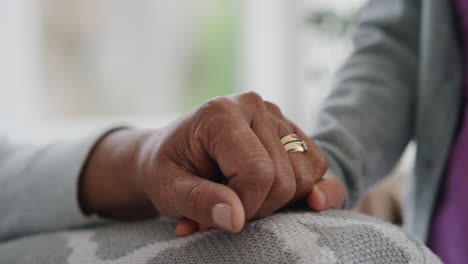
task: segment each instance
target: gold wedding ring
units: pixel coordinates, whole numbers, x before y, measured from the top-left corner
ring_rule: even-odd
[[[287,153],[295,153],[299,152],[303,153],[308,151],[308,146],[306,142],[300,139],[300,137],[295,134],[291,134],[284,137],[280,140],[284,148]]]

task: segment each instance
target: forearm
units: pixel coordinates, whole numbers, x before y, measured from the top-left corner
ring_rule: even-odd
[[[322,104],[321,111],[318,113],[312,136],[329,161],[330,169],[343,180],[347,187],[349,206],[357,202],[363,191],[389,173],[399,159],[414,132],[414,110],[418,71],[420,1],[394,0],[396,1],[374,0],[368,3],[361,13],[360,19],[353,38],[354,50],[337,73],[332,91]]]
[[[140,141],[149,134],[147,131],[132,129],[121,129],[110,132],[99,140],[91,152],[80,177],[79,190],[79,199],[81,208],[85,214],[96,214],[103,217],[122,220],[133,220],[151,217],[156,215],[156,211],[151,203],[143,194],[138,186],[138,174],[137,149]]]

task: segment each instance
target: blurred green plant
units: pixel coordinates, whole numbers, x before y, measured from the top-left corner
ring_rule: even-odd
[[[195,37],[191,70],[192,69],[189,89],[184,94],[184,102],[182,110],[186,111],[194,108],[212,97],[223,95],[230,94],[236,91],[235,85],[236,35],[237,1],[233,0],[204,0],[195,19]],[[357,19],[358,13],[358,9],[354,9],[345,14],[338,14],[334,9],[321,9],[307,15],[305,21],[308,27],[312,27],[325,34],[340,37],[348,32]]]
[[[235,92],[235,46],[236,42],[235,37],[235,30],[237,7],[237,1],[233,0],[205,0],[203,3],[203,10],[201,10],[195,20],[196,25],[195,30],[195,43],[193,53],[193,60],[190,88],[185,94],[184,110],[189,110],[199,105],[212,97],[229,94]]]

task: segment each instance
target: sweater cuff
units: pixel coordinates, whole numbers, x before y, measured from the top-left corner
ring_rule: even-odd
[[[30,185],[37,189],[35,193],[40,195],[34,198],[41,202],[35,210],[33,215],[38,225],[37,230],[56,230],[82,226],[95,223],[97,222],[98,218],[84,215],[81,210],[78,197],[79,193],[79,177],[91,151],[99,140],[105,135],[122,127],[108,129],[79,140],[73,142],[52,144],[44,149],[38,156],[33,167],[39,169],[35,174],[43,176],[39,178],[35,178],[39,181]]]

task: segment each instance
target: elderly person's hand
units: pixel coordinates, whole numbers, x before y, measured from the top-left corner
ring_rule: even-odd
[[[80,202],[85,213],[96,213],[102,216],[124,220],[142,219],[158,215],[181,219],[175,231],[180,236],[188,235],[199,229],[213,227],[232,232],[240,231],[245,221],[267,216],[281,208],[306,198],[311,208],[318,210],[341,206],[344,190],[342,183],[335,177],[321,179],[327,169],[327,161],[314,144],[303,132],[283,116],[278,107],[262,99],[258,94],[250,93],[215,98],[184,117],[162,129],[145,131],[130,129],[117,130],[102,138],[92,152],[82,174],[80,184]],[[294,133],[306,142],[297,141],[285,146],[296,150],[288,153],[281,139]],[[317,181],[319,188],[312,189]]]

